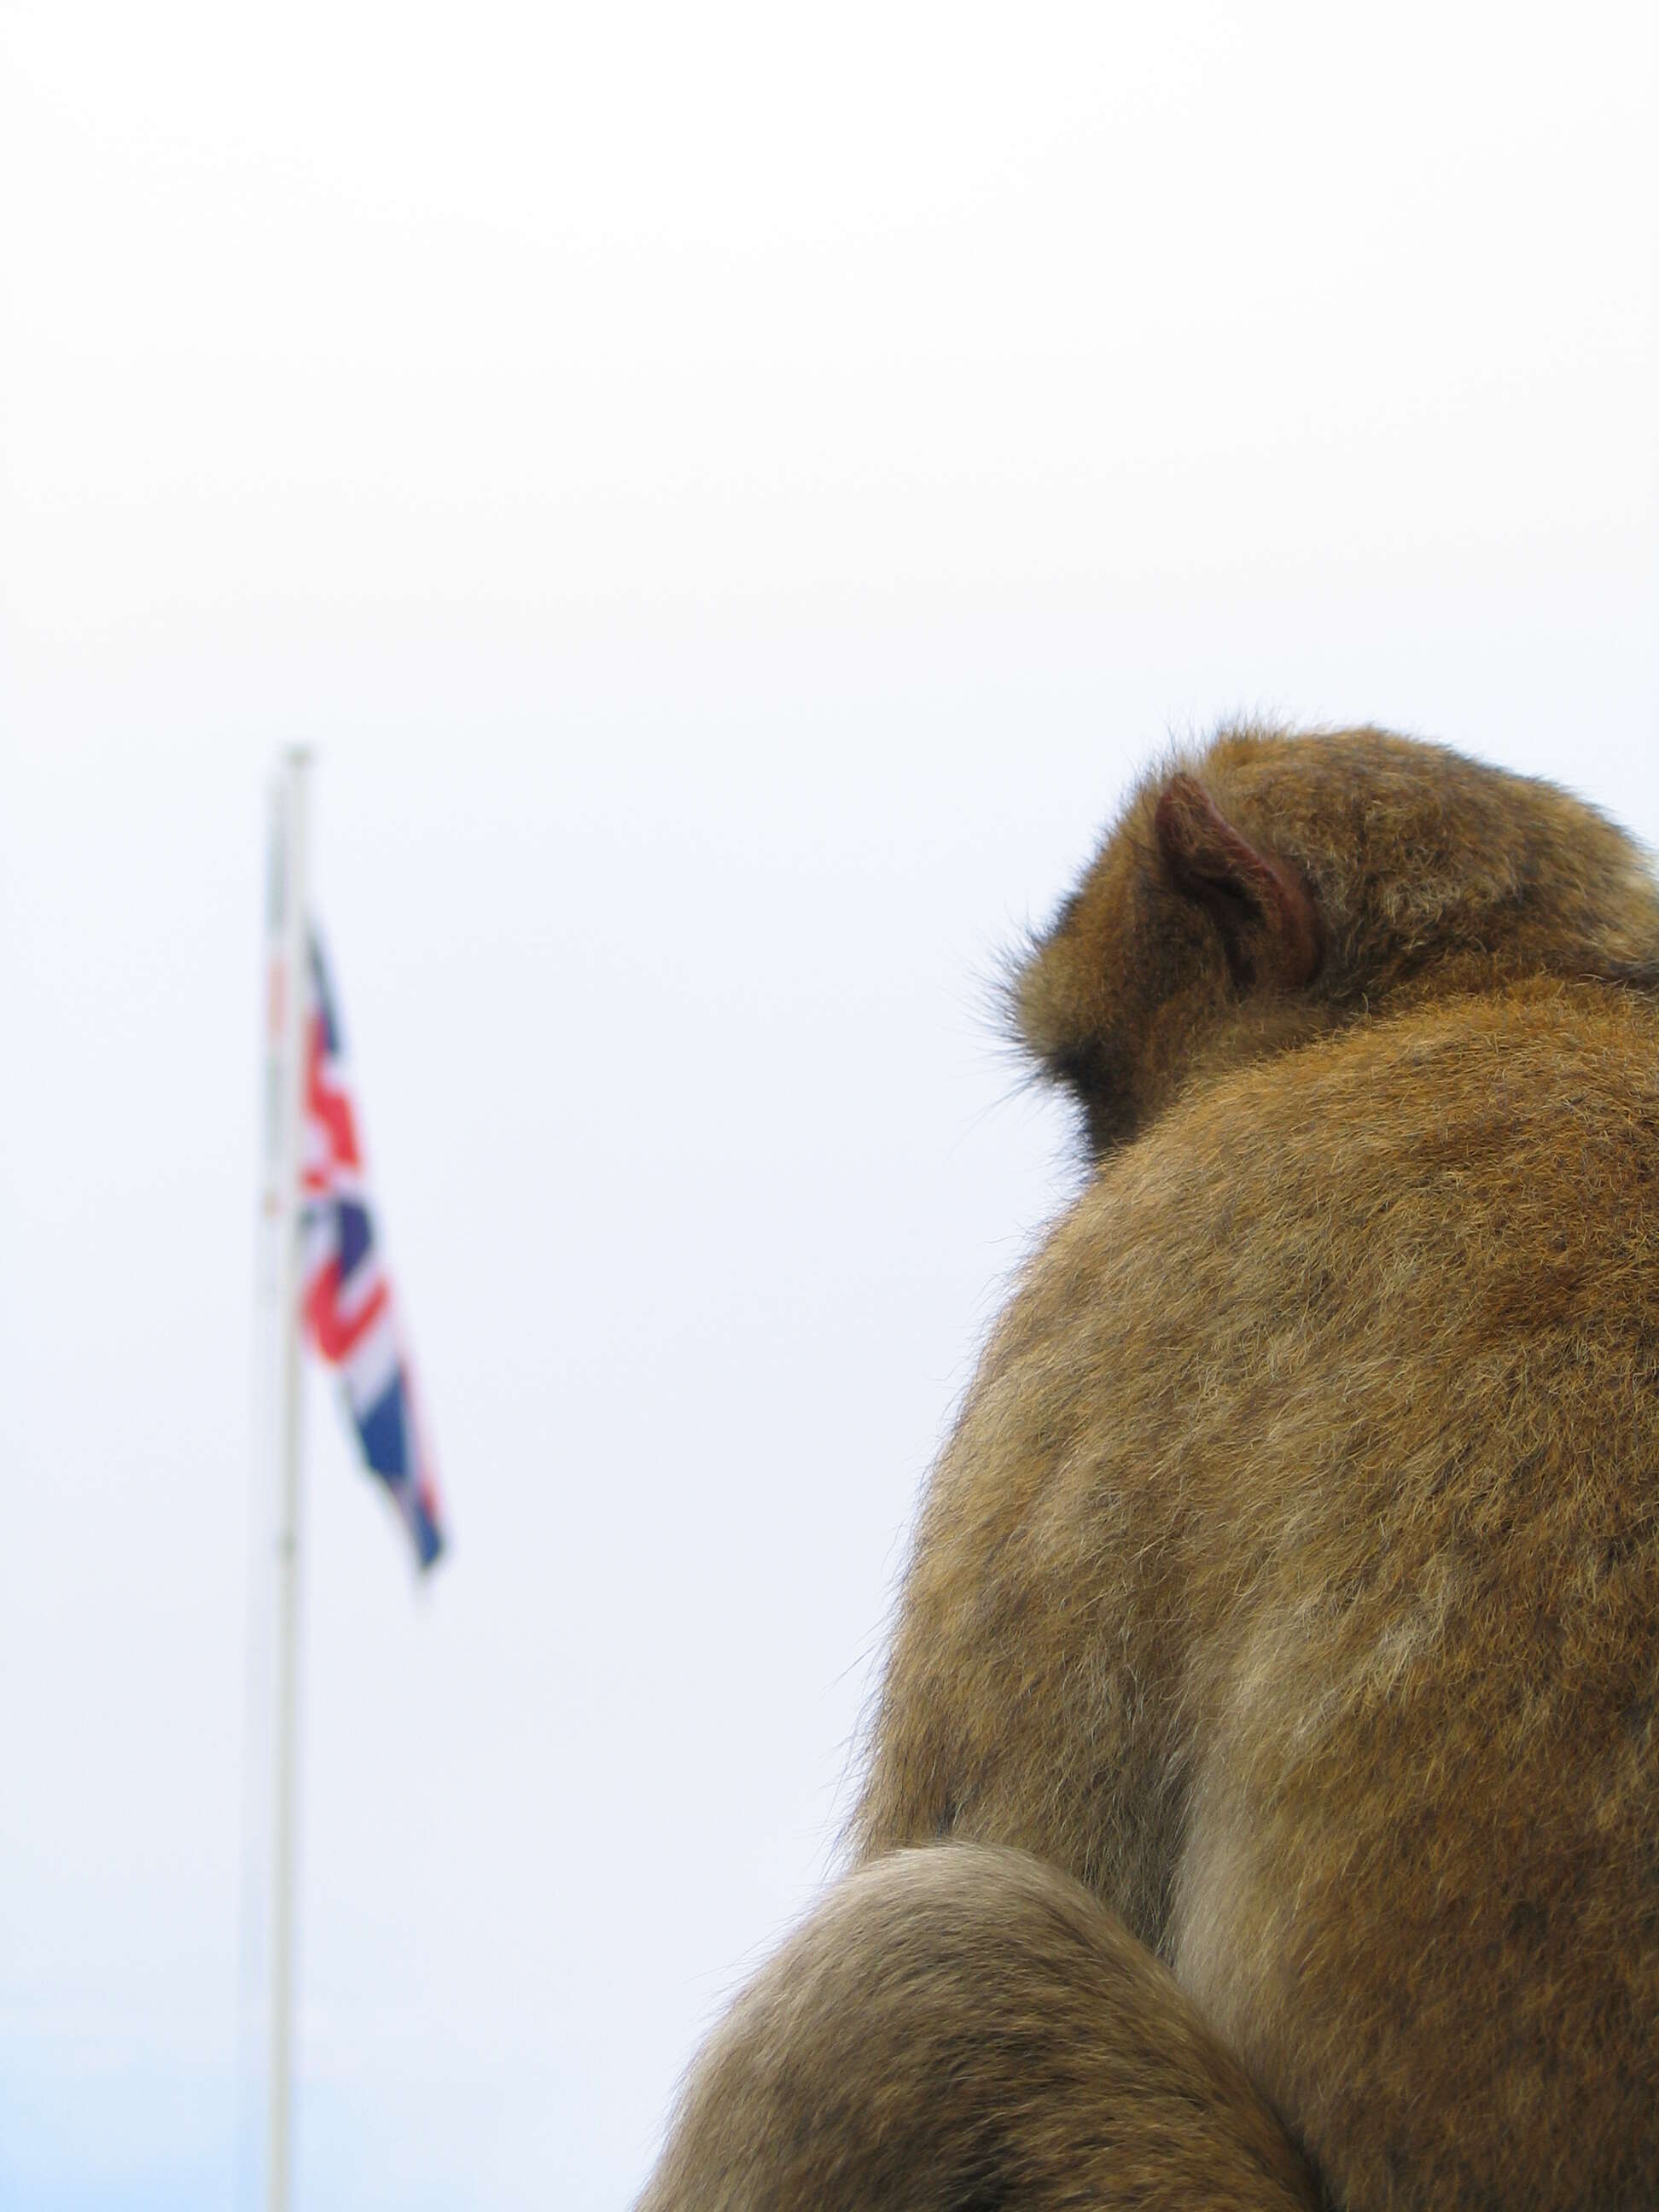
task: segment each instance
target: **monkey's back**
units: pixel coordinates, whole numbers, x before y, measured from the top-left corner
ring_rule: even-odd
[[[923,1510],[857,1824],[865,1852],[950,1833],[1022,1845],[1083,1879],[1162,1954],[1284,2112],[1342,2203],[1607,2204],[1659,2202],[1659,1017],[1637,993],[1548,981],[1382,1019],[1200,1087],[1107,1163],[1034,1262],[993,1342]]]

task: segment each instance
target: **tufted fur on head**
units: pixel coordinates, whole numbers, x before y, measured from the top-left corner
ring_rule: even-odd
[[[1198,756],[1172,759],[1139,786],[1084,878],[1020,969],[1012,994],[1017,1031],[1045,1072],[1076,1094],[1097,1155],[1133,1134],[1192,1079],[1304,1042],[1361,1017],[1534,974],[1659,981],[1659,895],[1630,839],[1583,803],[1548,784],[1491,769],[1447,750],[1364,729],[1310,736],[1243,728],[1226,731]]]

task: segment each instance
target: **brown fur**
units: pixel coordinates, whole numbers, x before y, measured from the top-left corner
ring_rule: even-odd
[[[943,2212],[1018,2206],[1028,2212],[1307,2212],[1317,2203],[1306,2170],[1249,2082],[1161,1965],[1074,1881],[1019,1852],[956,1844],[890,1855],[847,1880],[752,1984],[701,2056],[684,2096],[683,2118],[638,2212],[696,2206],[726,2212]]]
[[[945,1837],[1018,1848],[1085,1886],[1158,1956],[1267,2101],[1217,2099],[1194,2077],[1189,2101],[1239,2150],[1272,2105],[1340,2206],[1583,2207],[1659,2203],[1659,1009],[1644,985],[1659,975],[1659,896],[1630,842],[1565,795],[1428,748],[1361,731],[1318,740],[1235,733],[1144,787],[1023,978],[1018,1004],[1031,1047],[1080,1097],[1101,1169],[1032,1264],[994,1340],[923,1509],[854,1827],[861,1860]],[[867,1973],[805,1983],[775,1968],[721,2046],[796,2053],[793,2097],[853,2144],[880,2118],[884,2140],[1029,2107],[1053,2148],[1115,2130],[1120,2174],[1155,2163],[1132,2069],[1103,2065],[1091,2096],[1058,2053],[1083,2047],[1075,2022],[1013,2069],[992,2052],[1000,1978],[951,1970],[894,1906],[878,1938],[911,1978],[905,2027],[864,1998]],[[1119,2203],[1109,2192],[1061,2200],[1017,2185],[933,2197],[885,2182],[844,2197],[772,2191],[787,2160],[773,2105],[719,2091],[742,2192],[701,2184],[695,2160],[652,2205]],[[1123,1994],[1097,2033],[1182,2069],[1167,2008]],[[959,2095],[900,2062],[942,2036],[970,2053]],[[830,1901],[806,1938],[826,1954],[857,1935],[858,1889]],[[783,2005],[810,1985],[820,2008],[809,2034],[782,2036]]]

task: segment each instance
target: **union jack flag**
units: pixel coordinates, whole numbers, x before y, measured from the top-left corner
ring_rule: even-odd
[[[438,1491],[417,1421],[409,1364],[401,1347],[392,1297],[368,1198],[340,1026],[320,946],[313,933],[309,945],[310,993],[306,1021],[305,1102],[301,1178],[302,1299],[306,1334],[323,1360],[340,1370],[343,1394],[368,1467],[384,1480],[408,1528],[422,1569],[433,1565],[444,1545]]]

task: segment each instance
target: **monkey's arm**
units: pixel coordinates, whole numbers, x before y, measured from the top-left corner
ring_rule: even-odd
[[[695,2063],[663,2156],[636,2212],[1289,2212],[1319,2203],[1310,2172],[1275,2115],[1159,1962],[1077,1883],[1022,1853],[971,1844],[897,1852],[865,1867],[837,1887],[740,1999]]]

